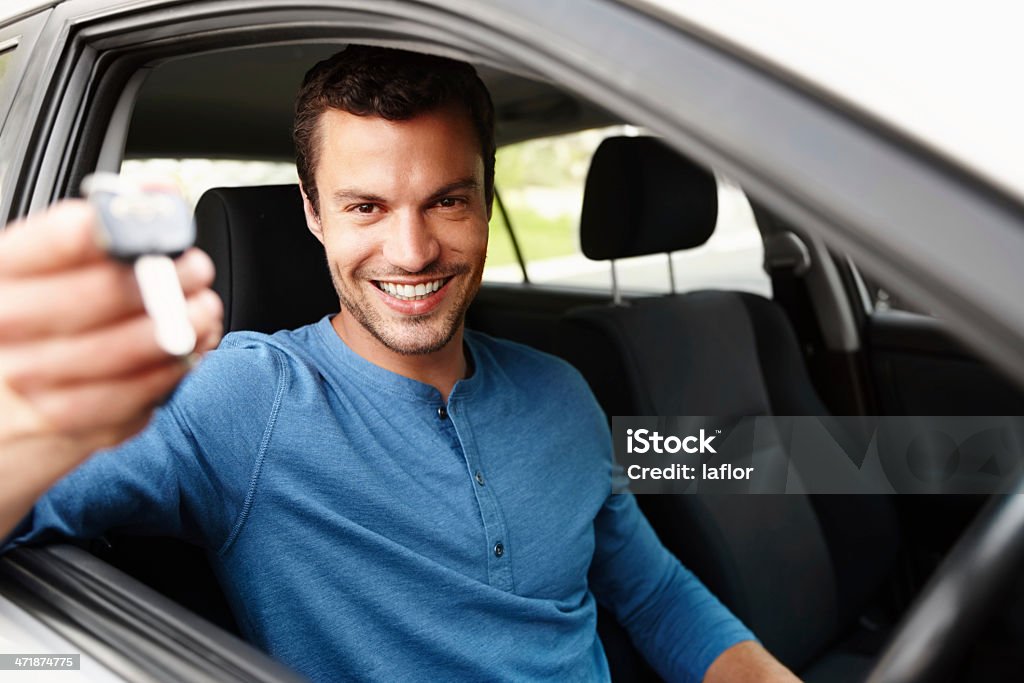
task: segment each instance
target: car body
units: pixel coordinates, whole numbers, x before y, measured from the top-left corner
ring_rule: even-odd
[[[125,159],[165,156],[290,161],[291,98],[303,68],[348,42],[367,42],[456,56],[477,63],[496,100],[499,145],[611,125],[643,126],[683,153],[727,176],[794,228],[807,254],[808,268],[783,306],[794,322],[818,391],[835,414],[943,415],[1011,415],[1024,413],[1024,271],[1024,180],[1019,167],[1021,102],[1012,78],[1020,47],[979,29],[978,51],[955,51],[953,78],[922,78],[945,69],[922,60],[940,53],[958,15],[934,9],[939,27],[918,43],[909,25],[916,15],[888,26],[872,50],[849,25],[830,21],[814,3],[785,3],[769,10],[730,3],[610,2],[398,2],[270,0],[257,5],[229,0],[27,0],[6,5],[0,18],[0,217],[6,222],[74,194],[83,176],[94,170],[122,171]],[[82,675],[147,680],[280,680],[291,675],[223,629],[231,624],[213,594],[194,595],[185,572],[202,564],[202,553],[188,547],[138,541],[106,548],[101,540],[88,553],[72,547],[26,549],[1,560],[0,617],[26,632],[4,646],[83,652]],[[550,325],[571,306],[607,301],[608,292],[509,282],[485,284],[469,324],[545,348]],[[885,604],[899,616],[983,501],[977,498],[939,496],[903,504],[904,534],[912,539]],[[934,315],[882,310],[871,295],[876,283]],[[958,672],[977,672],[986,653],[975,648]],[[201,618],[169,600],[210,607]],[[125,575],[123,569],[159,587],[159,592]],[[901,40],[920,48],[907,60]],[[988,20],[1001,35],[1013,24]],[[523,320],[541,321],[524,334]]]

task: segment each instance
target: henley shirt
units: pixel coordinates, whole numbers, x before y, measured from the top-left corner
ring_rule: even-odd
[[[347,348],[326,317],[314,325],[274,334],[232,333],[199,364],[136,439],[92,457],[44,496],[11,537],[13,544],[96,537],[110,530],[180,537],[204,546],[244,637],[311,680],[501,680],[602,681],[610,675],[596,627],[596,602],[608,606],[649,662],[668,680],[700,681],[711,662],[729,646],[754,637],[661,545],[630,494],[611,494],[612,460],[607,422],[581,375],[565,362],[527,347],[466,330],[464,338],[473,373],[455,385],[446,404],[435,388],[376,366]]]

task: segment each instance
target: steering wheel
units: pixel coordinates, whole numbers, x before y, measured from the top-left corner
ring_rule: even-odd
[[[904,618],[867,679],[867,683],[919,683],[938,680],[956,664],[980,627],[995,608],[998,599],[1019,575],[1019,568],[1024,565],[1024,494],[1024,477],[1021,477],[1010,493],[991,500],[954,546]]]

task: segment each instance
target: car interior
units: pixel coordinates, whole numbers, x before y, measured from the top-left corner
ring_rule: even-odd
[[[653,294],[616,282],[606,290],[528,282],[485,282],[466,319],[468,327],[564,357],[584,375],[610,420],[613,415],[1024,415],[1024,392],[972,353],[929,314],[879,306],[878,285],[843,254],[832,251],[813,233],[786,222],[755,197],[748,196],[764,251],[763,265],[772,296],[719,287]],[[767,495],[725,496],[640,496],[640,504],[665,545],[753,630],[772,653],[808,681],[863,681],[893,628],[956,539],[986,502],[985,496]],[[155,60],[131,76],[130,109],[89,147],[99,167],[117,168],[126,159],[192,158],[291,161],[291,100],[305,70],[343,45],[308,42],[242,47]],[[225,303],[225,330],[275,331],[311,323],[339,308],[320,245],[307,229],[296,184],[250,185],[226,176],[204,193],[195,207],[199,246],[211,254],[218,270],[214,287]],[[605,137],[590,160],[578,223],[581,253],[611,272],[626,259],[696,250],[712,238],[718,221],[720,176],[647,133]],[[238,631],[201,550],[172,539],[137,537],[114,530],[88,545],[93,554],[231,633]],[[479,70],[494,97],[499,147],[572,132],[632,123],[566,88],[530,75],[481,64]],[[1024,671],[1016,646],[1024,636],[1013,598],[987,626],[985,635],[950,677],[954,680],[1012,680]],[[601,611],[599,629],[615,681],[658,681],[611,613]],[[515,235],[515,217],[503,219]]]

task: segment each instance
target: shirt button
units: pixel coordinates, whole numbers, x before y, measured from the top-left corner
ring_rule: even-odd
[[[499,558],[504,555],[504,548],[503,543],[499,541],[495,544],[494,549],[494,555]]]
[[[477,471],[475,474],[475,479],[478,484],[478,485],[483,486],[485,485],[485,481],[481,471]]]
[[[445,406],[438,407],[437,414],[439,419],[443,420],[447,419],[448,415],[447,410]]]

